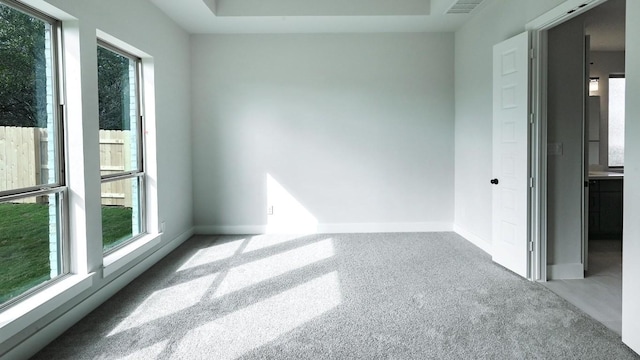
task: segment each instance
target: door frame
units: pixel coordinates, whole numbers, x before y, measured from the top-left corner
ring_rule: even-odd
[[[607,1],[608,0],[568,0],[526,24],[525,28],[530,34],[531,53],[530,84],[530,106],[531,110],[530,119],[531,128],[529,142],[529,149],[531,156],[530,172],[531,176],[530,207],[530,238],[533,245],[533,250],[530,254],[530,279],[534,281],[547,281],[547,119],[547,34],[548,30],[573,18]]]

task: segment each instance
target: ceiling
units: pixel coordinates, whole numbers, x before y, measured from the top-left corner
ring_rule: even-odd
[[[194,34],[229,33],[365,33],[388,32],[445,32],[456,31],[480,8],[493,0],[315,0],[149,0],[152,2],[187,31]],[[625,8],[626,0],[610,0],[584,14],[586,31],[591,37],[592,50],[607,51],[619,51],[625,49]],[[469,14],[446,14],[455,5],[465,7],[469,4],[481,4]]]
[[[625,49],[625,34],[626,0],[610,0],[605,3],[591,10],[585,14],[585,21],[586,33],[591,36],[591,50],[600,51],[621,51]],[[637,0],[628,0],[631,1],[639,1]]]
[[[448,32],[456,30],[469,19],[478,8],[490,1],[464,0],[279,0],[149,0],[152,2],[187,31],[194,34],[205,33],[357,33],[380,32]],[[482,3],[470,14],[446,14],[454,4],[466,7],[468,3]]]

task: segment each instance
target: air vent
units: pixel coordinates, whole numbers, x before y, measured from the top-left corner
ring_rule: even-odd
[[[469,14],[485,0],[459,0],[454,2],[452,6],[447,10],[446,14]]]

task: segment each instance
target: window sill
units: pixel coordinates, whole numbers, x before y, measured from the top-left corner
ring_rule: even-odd
[[[44,317],[50,312],[76,297],[86,290],[90,289],[93,283],[93,277],[95,273],[84,275],[70,275],[56,282],[27,298],[4,310],[0,315],[0,343],[4,342],[33,324],[38,320]]]
[[[154,234],[148,234],[104,257],[103,264],[103,278],[106,278],[128,265],[134,260],[148,251],[157,245],[161,242],[161,233],[156,233]]]

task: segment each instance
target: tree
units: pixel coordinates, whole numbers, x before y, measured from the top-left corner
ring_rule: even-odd
[[[99,113],[100,129],[107,130],[128,130],[130,126],[128,107],[128,98],[130,82],[129,75],[129,59],[105,48],[98,46],[98,79]]]
[[[46,32],[50,25],[46,22],[5,5],[0,4],[0,126],[47,127],[47,82],[53,81],[46,76],[47,67],[45,50]],[[98,84],[100,129],[111,130],[129,130],[128,98],[130,82],[129,75],[129,59],[102,47],[98,47]]]
[[[49,25],[41,20],[4,5],[0,5],[0,126],[46,127],[46,88],[45,27]]]

